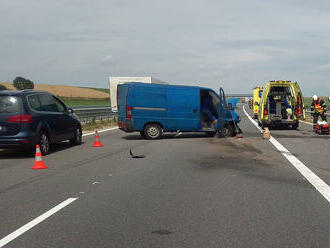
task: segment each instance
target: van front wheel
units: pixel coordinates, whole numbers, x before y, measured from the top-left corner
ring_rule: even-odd
[[[159,139],[162,135],[163,131],[160,125],[155,123],[152,123],[145,126],[144,131],[145,138],[153,140],[154,139]]]

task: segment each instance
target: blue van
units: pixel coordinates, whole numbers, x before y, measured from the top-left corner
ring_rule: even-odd
[[[212,89],[194,86],[167,85],[148,83],[136,83],[127,83],[118,85],[117,101],[118,109],[118,124],[120,129],[126,132],[130,132],[139,131],[142,136],[148,139],[157,139],[161,137],[164,132],[204,132],[209,136],[214,136],[217,131],[233,134],[240,120],[238,114],[233,111],[228,110],[223,89],[221,87],[219,96]]]

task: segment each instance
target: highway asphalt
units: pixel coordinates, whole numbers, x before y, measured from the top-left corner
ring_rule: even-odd
[[[138,133],[128,134],[118,130],[100,133],[104,148],[92,148],[93,136],[84,137],[84,145],[71,147],[66,143],[56,145],[54,152],[43,158],[49,169],[36,171],[30,169],[34,159],[28,152],[16,151],[0,151],[0,247],[82,247],[135,247],[190,247],[197,247],[291,247],[330,247],[330,202],[267,140],[263,140],[259,131],[245,115],[239,108],[242,121],[240,126],[243,131],[244,138],[208,138],[201,134],[183,134],[176,137],[171,133],[161,140],[151,141],[142,139]],[[328,185],[330,185],[330,147],[329,136],[319,136],[311,132],[311,126],[302,122],[298,130],[271,130],[273,137],[285,147],[298,159]],[[144,154],[146,158],[132,159],[129,154],[130,149],[136,154]]]

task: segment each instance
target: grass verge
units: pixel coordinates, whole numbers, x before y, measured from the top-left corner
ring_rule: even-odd
[[[109,98],[96,99],[94,98],[76,98],[60,97],[60,98],[64,103],[70,107],[74,107],[93,106],[99,106],[106,107],[110,106],[110,102]]]
[[[82,123],[82,128],[84,133],[87,132],[95,131],[96,130],[100,130],[108,128],[116,127],[118,125],[118,121],[116,117],[112,118],[114,119],[100,120],[93,120],[89,122],[85,123]]]

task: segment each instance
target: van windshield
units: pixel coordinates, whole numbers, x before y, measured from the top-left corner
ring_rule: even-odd
[[[7,113],[11,114],[20,113],[22,109],[22,103],[21,98],[16,97],[12,96],[4,96],[0,95],[0,113]]]

